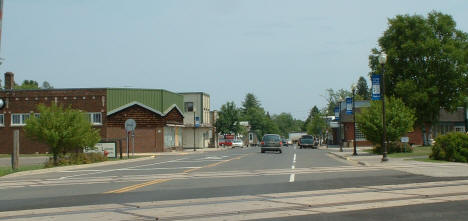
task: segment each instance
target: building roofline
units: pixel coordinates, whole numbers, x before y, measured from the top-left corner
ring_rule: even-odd
[[[186,95],[191,94],[198,94],[205,95],[209,97],[211,96],[207,93],[205,92],[176,92],[179,94],[183,94],[181,95],[188,94]]]

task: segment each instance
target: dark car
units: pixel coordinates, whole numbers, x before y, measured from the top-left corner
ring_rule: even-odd
[[[310,135],[303,135],[299,140],[298,144],[300,148],[300,149],[305,148],[317,148],[317,143],[314,137]]]
[[[261,144],[261,153],[265,153],[265,151],[276,151],[280,153],[282,153],[282,149],[281,148],[283,144],[281,139],[280,135],[276,134],[266,134],[265,136],[264,134]]]
[[[288,140],[284,138],[282,140],[283,147],[284,146],[288,147]]]

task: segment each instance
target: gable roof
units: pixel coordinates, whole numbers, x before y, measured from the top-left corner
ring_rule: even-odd
[[[183,113],[176,104],[174,104],[168,108],[163,112],[161,112],[151,107],[137,101],[135,101],[121,106],[112,110],[107,112],[107,116],[109,116],[116,113],[136,105],[148,110],[161,116],[165,116],[171,111],[174,109],[176,109],[184,118],[184,114]]]

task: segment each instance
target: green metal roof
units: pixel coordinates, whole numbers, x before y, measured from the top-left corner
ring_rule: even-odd
[[[107,111],[108,115],[119,111],[136,104],[142,106],[159,114],[164,115],[175,107],[183,114],[181,110],[183,106],[183,95],[159,89],[141,89],[119,88],[107,88]]]

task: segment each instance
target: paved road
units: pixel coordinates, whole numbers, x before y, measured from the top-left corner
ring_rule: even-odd
[[[447,220],[462,220],[458,217],[462,212],[456,209],[468,205],[468,178],[436,178],[411,174],[396,170],[379,167],[366,167],[352,164],[330,155],[324,150],[298,149],[291,147],[284,150],[282,154],[272,153],[260,154],[258,148],[233,149],[199,154],[172,156],[162,156],[142,161],[36,175],[0,179],[0,212],[0,219],[46,220],[50,219],[83,220],[100,220],[105,218],[113,220],[153,220],[157,218],[161,220],[224,220],[254,219],[351,220],[364,219],[371,220],[382,214],[388,214],[382,220],[393,220],[391,215],[395,210],[404,211],[398,215],[410,214],[416,210],[419,214],[434,218],[433,214],[440,210]],[[455,204],[453,207],[437,205]],[[404,205],[404,210],[396,209]]]

